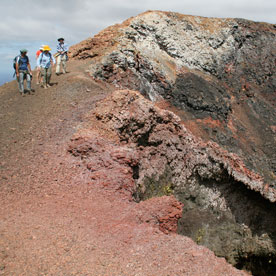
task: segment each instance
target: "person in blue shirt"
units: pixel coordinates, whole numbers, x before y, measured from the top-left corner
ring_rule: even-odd
[[[66,63],[68,59],[68,54],[67,56],[68,49],[68,45],[64,43],[64,38],[60,38],[58,39],[57,50],[57,60],[56,71],[56,75],[59,75],[60,73],[60,66],[62,63],[62,70],[64,74],[67,73],[66,68]]]
[[[21,49],[20,51],[20,55],[16,57],[15,65],[15,69],[17,78],[19,85],[19,91],[24,97],[24,79],[26,79],[26,89],[29,94],[31,91],[31,85],[32,73],[31,68],[27,54],[27,50],[25,49]]]
[[[37,67],[38,65],[41,69],[41,74],[43,77],[43,82],[42,86],[46,89],[51,86],[50,83],[50,81],[52,73],[52,67],[56,62],[54,58],[50,52],[51,50],[49,46],[47,45],[45,45],[43,49],[43,51],[39,56],[37,60]]]

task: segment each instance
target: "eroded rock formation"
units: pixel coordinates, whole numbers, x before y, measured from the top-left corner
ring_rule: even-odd
[[[276,175],[275,161],[276,157],[275,146],[275,128],[276,124],[275,103],[276,84],[275,77],[275,38],[276,30],[273,25],[264,23],[257,23],[240,19],[210,19],[163,12],[147,12],[118,25],[107,28],[96,36],[81,43],[71,48],[71,56],[80,59],[93,57],[89,71],[92,77],[112,83],[116,86],[138,90],[152,100],[167,99],[170,104],[179,109],[173,111],[178,113],[185,124],[191,131],[206,141],[213,140],[230,152],[234,152],[244,160],[248,168],[260,174],[264,181],[261,193],[273,203],[275,199]]]
[[[84,162],[93,180],[98,179],[105,188],[125,194],[128,201],[133,197],[138,201],[143,200],[147,201],[153,197],[174,195],[178,200],[184,204],[182,219],[179,212],[183,208],[176,202],[171,204],[172,211],[158,216],[157,223],[164,232],[174,231],[178,220],[178,232],[191,237],[200,244],[204,244],[210,248],[219,256],[224,256],[231,263],[243,268],[244,260],[249,260],[253,258],[264,257],[264,262],[269,266],[269,261],[275,261],[275,248],[276,206],[265,199],[259,193],[250,190],[251,186],[263,185],[260,176],[248,170],[242,160],[237,156],[222,149],[214,142],[206,143],[186,129],[178,116],[169,111],[160,109],[137,92],[125,90],[120,90],[115,92],[95,109],[90,119],[90,123],[78,132],[72,140],[69,151]],[[155,202],[144,203],[149,206]],[[148,223],[153,219],[147,219]]]
[[[118,25],[109,27],[94,37],[71,48],[71,56],[80,59],[92,59],[88,72],[94,79],[110,83],[117,87],[137,90],[157,105],[152,104],[137,93],[124,90],[116,92],[95,110],[91,120],[99,136],[108,134],[113,143],[119,145],[121,157],[116,161],[120,181],[110,184],[110,175],[106,176],[108,185],[118,185],[118,189],[127,194],[127,198],[135,197],[137,201],[150,199],[152,196],[173,195],[183,204],[183,214],[178,224],[178,232],[191,237],[197,242],[210,248],[219,256],[224,256],[230,262],[238,267],[246,267],[258,275],[274,275],[276,259],[276,206],[276,150],[275,129],[276,124],[275,99],[276,94],[275,61],[276,51],[275,46],[276,28],[270,24],[253,22],[240,19],[221,19],[186,16],[174,13],[156,12],[147,12]],[[95,178],[105,163],[92,157],[87,166]],[[92,143],[89,139],[84,151],[90,152]],[[78,147],[72,146],[72,153]],[[170,109],[172,113],[161,109]]]

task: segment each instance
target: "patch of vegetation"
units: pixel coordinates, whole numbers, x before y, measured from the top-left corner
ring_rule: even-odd
[[[205,229],[201,228],[199,229],[198,230],[196,234],[195,240],[197,244],[201,244],[202,241],[205,234]]]
[[[146,200],[153,197],[160,197],[165,195],[168,196],[174,193],[174,185],[172,182],[172,177],[171,172],[169,168],[166,168],[163,174],[159,176],[146,177],[143,184],[144,187],[138,187],[135,197],[138,201],[142,200]]]

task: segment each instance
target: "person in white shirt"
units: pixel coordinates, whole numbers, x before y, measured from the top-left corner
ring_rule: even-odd
[[[58,39],[57,50],[57,60],[56,71],[56,75],[59,75],[60,73],[60,68],[62,64],[62,71],[64,74],[67,73],[66,68],[66,63],[68,59],[68,54],[67,56],[68,49],[68,45],[64,43],[64,38],[60,38]]]

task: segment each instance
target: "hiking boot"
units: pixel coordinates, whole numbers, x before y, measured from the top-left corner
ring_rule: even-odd
[[[45,85],[48,87],[51,87],[51,85],[49,84]]]
[[[56,75],[58,76],[62,73],[57,72],[56,71]]]
[[[43,88],[46,89],[47,89],[47,85],[43,85]]]

